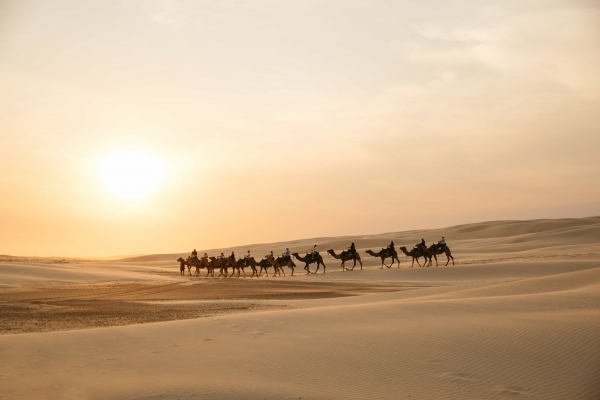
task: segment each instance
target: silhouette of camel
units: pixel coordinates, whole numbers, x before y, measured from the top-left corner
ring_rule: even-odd
[[[323,265],[323,272],[324,274],[326,270],[326,266],[321,255],[319,253],[315,256],[311,254],[306,254],[306,256],[302,257],[297,253],[293,253],[292,255],[300,261],[305,263],[305,267],[303,268],[307,271],[307,275],[308,274],[312,273],[309,268],[309,265],[313,263],[317,263],[317,268],[314,273],[317,273],[318,270],[321,264]]]
[[[355,252],[353,256],[350,252],[351,251],[342,251],[338,256],[333,249],[331,249],[326,252],[336,259],[340,259],[342,263],[341,262],[341,267],[342,267],[344,271],[348,269],[345,266],[345,262],[348,261],[353,260],[354,262],[352,269],[349,269],[352,271],[356,265],[357,260],[360,264],[361,270],[363,265],[361,259],[361,258],[358,252]]]
[[[374,257],[378,257],[382,259],[381,260],[382,265],[380,269],[382,269],[384,265],[388,268],[391,268],[393,266],[395,259],[398,263],[398,268],[400,268],[400,260],[399,260],[397,252],[396,253],[395,249],[391,255],[388,248],[382,248],[382,250],[376,253],[371,250],[367,250],[364,252]],[[386,266],[384,262],[386,258],[392,258],[392,262],[390,266]]]

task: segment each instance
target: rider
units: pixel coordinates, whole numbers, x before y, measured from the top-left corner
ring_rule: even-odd
[[[421,247],[425,249],[426,249],[426,244],[424,239],[422,238],[421,242],[414,247],[418,248]]]
[[[251,254],[250,250],[248,250],[246,255],[245,256],[246,260],[247,259],[251,258]]]
[[[235,255],[233,251],[232,250],[231,256],[230,256],[232,260],[235,260]]]
[[[312,251],[311,253],[314,259],[316,259],[319,254],[317,246],[317,245],[316,243],[313,247]]]
[[[444,249],[446,245],[446,242],[444,236],[442,236],[442,238],[438,243],[440,246],[441,244],[441,249]]]
[[[223,260],[225,257],[223,252],[222,251],[219,257],[219,259]]]
[[[349,247],[349,251],[352,256],[355,256],[356,252],[355,242],[351,242],[351,246]]]
[[[388,244],[388,248],[387,248],[390,254],[393,254],[395,251],[395,246],[393,241],[392,240],[389,246]]]
[[[283,255],[285,260],[288,261],[291,259],[290,251],[289,248],[286,248],[286,250],[284,254]]]
[[[191,254],[192,259],[193,258],[197,258],[197,252],[195,248]]]

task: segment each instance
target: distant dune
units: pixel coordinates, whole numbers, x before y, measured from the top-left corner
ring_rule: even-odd
[[[482,252],[500,253],[517,251],[522,252],[541,248],[562,247],[575,244],[583,251],[591,250],[593,246],[600,243],[600,216],[583,218],[546,219],[519,221],[494,221],[460,225],[437,229],[405,231],[365,235],[303,239],[291,241],[261,244],[251,244],[227,248],[209,249],[197,249],[199,253],[207,252],[210,256],[224,252],[227,256],[233,251],[241,257],[249,248],[254,255],[260,257],[272,250],[277,254],[282,253],[288,246],[293,252],[306,253],[317,243],[321,252],[331,248],[338,250],[346,249],[353,240],[359,249],[379,249],[388,245],[392,239],[397,246],[406,246],[410,249],[415,244],[424,238],[428,244],[440,240],[442,234],[453,248],[475,250],[469,245],[469,241],[476,240]],[[114,259],[121,262],[172,262],[180,257],[187,257],[191,252],[192,248],[188,252],[147,255]]]

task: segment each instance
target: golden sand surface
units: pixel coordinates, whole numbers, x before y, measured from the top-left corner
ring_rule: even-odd
[[[354,239],[365,265],[343,273],[337,260],[326,258],[327,274],[302,274],[301,264],[294,277],[216,278],[181,276],[174,255],[144,256],[115,261],[53,263],[0,261],[0,398],[65,399],[405,399],[599,399],[600,390],[600,217],[578,219],[487,222],[435,230],[404,232],[259,245],[252,249],[255,254],[289,247],[298,252],[317,242],[323,254],[327,248],[344,249]],[[411,267],[410,260],[402,256],[400,268],[380,268],[380,261],[364,254],[365,249],[380,248],[393,239],[397,246],[411,246],[423,237],[429,242],[444,234],[457,263],[447,265],[444,256],[430,267]]]

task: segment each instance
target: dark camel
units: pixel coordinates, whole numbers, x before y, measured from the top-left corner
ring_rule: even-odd
[[[426,253],[420,248],[415,248],[408,252],[406,247],[404,246],[403,246],[399,249],[407,256],[412,257],[412,262],[411,267],[415,266],[414,265],[415,260],[416,260],[418,265],[421,267],[421,265],[418,260],[418,258],[423,257],[425,260],[423,267],[427,264],[427,260],[431,258],[431,256]]]
[[[255,276],[255,274],[258,279],[259,275],[256,267],[259,266],[260,268],[260,263],[256,261],[253,257],[249,257],[251,258],[246,258],[244,259],[245,265],[246,266],[251,268],[253,272],[251,278]]]
[[[367,250],[364,252],[374,257],[378,257],[381,258],[382,265],[380,269],[382,269],[384,265],[388,268],[392,267],[394,263],[396,260],[398,264],[398,268],[400,268],[400,260],[399,260],[397,252],[396,253],[395,249],[391,255],[389,249],[385,248],[382,248],[382,250],[376,253],[371,250]],[[389,266],[385,265],[384,261],[385,261],[386,258],[391,258],[392,262]]]
[[[454,266],[455,265],[453,256],[451,255],[451,251],[447,245],[443,246],[442,245],[438,243],[439,244],[433,244],[433,245],[429,247],[428,252],[430,255],[434,257],[436,262],[436,266],[438,266],[437,254],[438,255],[445,254],[447,257],[447,262],[445,265],[446,267],[449,263],[451,259]],[[431,265],[431,256],[430,259],[430,264],[428,265]]]
[[[323,272],[324,274],[326,270],[326,266],[321,255],[319,254],[315,256],[312,254],[308,254],[304,257],[299,256],[299,255],[300,254],[296,253],[291,254],[300,261],[305,263],[305,267],[304,268],[307,272],[307,274],[310,274],[314,272],[310,271],[309,265],[313,263],[317,263],[317,268],[314,273],[316,273],[317,273],[318,270],[321,264],[323,265]]]
[[[272,265],[269,261],[268,257],[266,258],[264,258],[258,263],[260,267],[259,276],[263,273],[263,269],[267,277],[269,276],[268,273],[268,268],[271,268],[272,266]]]
[[[283,256],[280,256],[276,258],[272,257],[267,258],[274,268],[274,276],[277,272],[280,276],[281,272],[283,272],[285,277],[284,267],[289,267],[292,271],[291,275],[293,276],[294,272],[294,269],[296,266],[291,257],[287,258]]]
[[[215,258],[217,257],[211,256],[210,259],[210,263],[212,267],[212,271],[213,271],[218,268],[220,271],[219,277],[223,276],[228,277],[228,269],[229,265],[228,264],[227,259]],[[210,276],[214,277],[214,273]]]
[[[349,269],[352,271],[356,265],[357,260],[360,264],[361,270],[363,265],[361,259],[361,258],[358,252],[355,252],[354,255],[349,251],[342,251],[338,256],[333,249],[328,250],[326,252],[336,259],[341,259],[341,266],[343,270],[343,271],[348,270],[345,266],[345,262],[348,261],[353,260],[354,262],[352,269]]]

